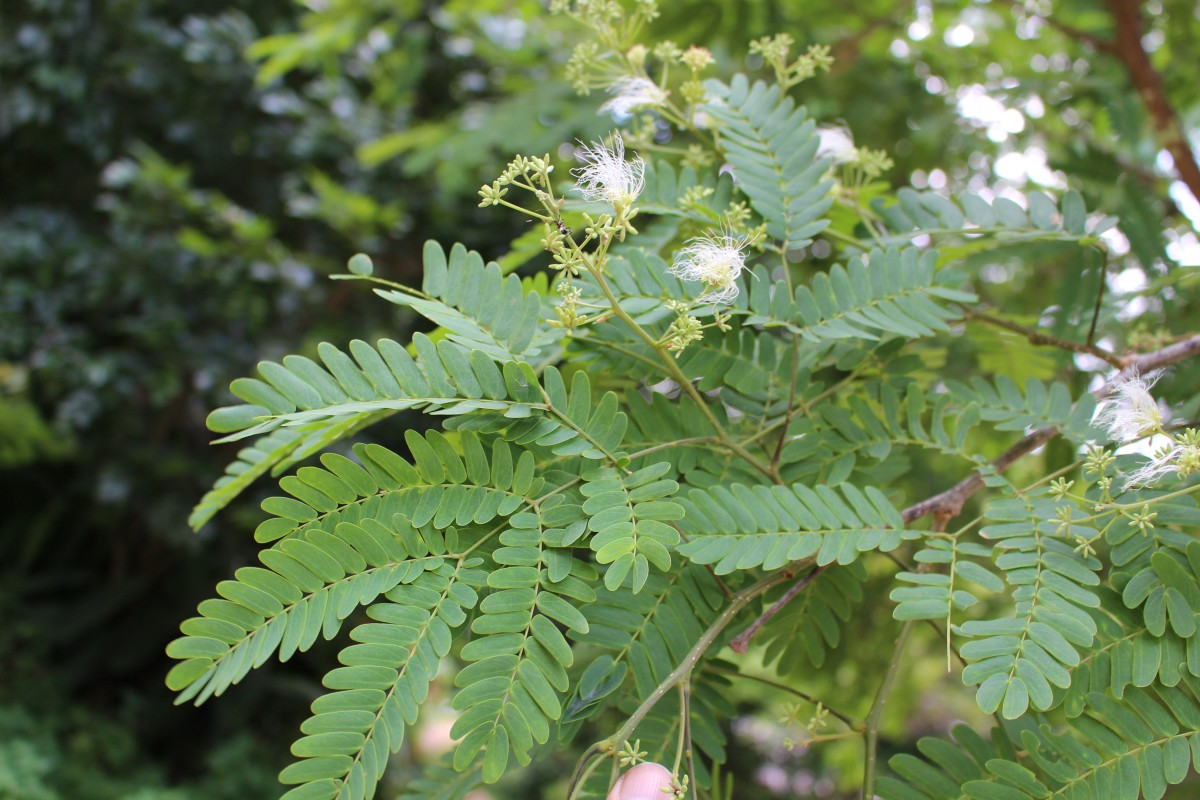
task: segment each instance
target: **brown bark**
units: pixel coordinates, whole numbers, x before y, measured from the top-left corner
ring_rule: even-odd
[[[1145,33],[1141,3],[1136,0],[1106,0],[1113,21],[1115,37],[1109,50],[1121,61],[1148,112],[1161,145],[1172,155],[1180,180],[1187,186],[1194,198],[1200,201],[1200,169],[1178,115],[1167,97],[1161,76],[1153,66],[1142,42]]]

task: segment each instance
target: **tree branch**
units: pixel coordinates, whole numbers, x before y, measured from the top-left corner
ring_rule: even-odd
[[[984,486],[983,473],[975,472],[949,489],[912,505],[901,512],[902,519],[907,524],[929,515],[934,516],[934,530],[944,530],[946,523],[960,513],[967,500]],[[1112,393],[1119,382],[1133,375],[1150,372],[1200,354],[1200,335],[1193,335],[1179,342],[1149,353],[1137,355],[1121,360],[1123,367],[1113,379],[1092,393],[1097,400],[1103,400]],[[728,644],[735,652],[744,653],[754,635],[812,582],[827,567],[816,567],[803,576],[745,630]],[[1058,427],[1049,426],[1034,430],[990,463],[993,472],[999,473],[1004,471],[1019,459],[1040,447],[1059,433]]]
[[[1200,201],[1200,167],[1190,146],[1179,116],[1167,97],[1161,76],[1154,68],[1142,44],[1144,33],[1141,3],[1134,0],[1107,0],[1107,5],[1113,20],[1115,35],[1111,51],[1122,63],[1150,116],[1161,145],[1171,154],[1180,179],[1189,189],[1194,198]]]
[[[814,580],[828,565],[815,567],[803,576],[745,630],[729,642],[729,647],[737,653],[743,653],[747,650],[750,640],[761,628]]]
[[[1039,346],[1048,346],[1088,355],[1102,360],[1118,369],[1124,368],[1125,362],[1116,354],[1092,344],[1082,344],[1050,335],[1018,324],[1009,320],[980,311],[964,309],[964,316],[969,319],[975,319],[1010,331],[1026,337],[1030,343]]]
[[[1087,44],[1100,52],[1116,55],[1116,47],[1114,43],[1061,21],[1053,17],[1043,16],[1041,19],[1048,25],[1071,39]],[[1013,3],[1018,8],[1022,8],[1021,4]]]
[[[1159,350],[1125,359],[1125,366],[1113,379],[1092,393],[1097,400],[1103,400],[1114,391],[1119,382],[1132,375],[1150,372],[1200,354],[1200,335],[1195,335]],[[930,514],[948,519],[958,515],[966,501],[984,485],[982,473],[975,472],[949,489],[903,510],[902,517],[907,524]],[[1022,457],[1033,451],[1059,433],[1058,428],[1050,426],[1035,430],[1023,438],[1007,451],[990,463],[994,472],[1002,472]]]
[[[887,700],[894,686],[902,659],[912,633],[914,621],[904,622],[899,635],[890,662],[868,715],[864,740],[865,751],[862,796],[863,800],[872,800],[875,796],[874,790],[877,760],[878,730]]]

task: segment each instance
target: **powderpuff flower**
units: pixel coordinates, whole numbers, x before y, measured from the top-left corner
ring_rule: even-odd
[[[817,153],[818,158],[830,158],[834,164],[842,164],[852,161],[857,154],[852,135],[848,129],[844,127],[821,126],[816,131],[820,141]]]
[[[1105,429],[1111,440],[1124,443],[1130,442],[1161,431],[1164,421],[1162,410],[1149,390],[1159,377],[1156,373],[1145,378],[1134,374],[1117,378],[1109,397],[1102,404],[1094,423]]]
[[[1171,444],[1154,451],[1146,462],[1125,477],[1125,489],[1151,485],[1166,476],[1179,471],[1177,462],[1180,455],[1176,446]]]
[[[579,154],[585,165],[571,170],[577,179],[576,186],[585,200],[609,202],[617,209],[629,208],[644,188],[644,161],[638,156],[626,162],[624,143],[620,133],[614,133],[612,148],[608,147],[601,142],[594,142],[589,146],[582,147]]]
[[[1151,453],[1147,461],[1126,477],[1126,488],[1150,485],[1171,474],[1177,474],[1181,479],[1200,472],[1200,434],[1194,429],[1190,429],[1177,435],[1171,441]]]
[[[666,100],[666,94],[654,81],[642,76],[625,76],[616,81],[608,90],[615,96],[601,106],[600,113],[613,112],[619,117],[629,117],[634,111],[661,106]]]
[[[669,273],[683,280],[703,282],[707,292],[699,298],[697,302],[729,303],[738,296],[739,291],[736,280],[745,267],[745,249],[749,243],[748,237],[725,234],[710,233],[691,239],[685,247],[677,253]]]

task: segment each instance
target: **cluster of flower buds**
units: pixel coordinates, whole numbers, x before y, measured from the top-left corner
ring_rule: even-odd
[[[540,202],[544,202],[549,197],[550,175],[554,168],[548,154],[542,157],[517,156],[509,163],[504,171],[492,184],[482,186],[478,193],[482,199],[479,206],[484,207],[502,204],[523,211],[525,210],[503,199],[507,195],[509,186],[517,186],[533,192]]]
[[[764,37],[751,43],[750,52],[759,55],[775,72],[777,81],[784,92],[792,87],[819,74],[826,72],[832,67],[833,61],[829,47],[824,45],[812,45],[794,60],[789,60],[791,47],[795,40],[785,32],[773,36]]]

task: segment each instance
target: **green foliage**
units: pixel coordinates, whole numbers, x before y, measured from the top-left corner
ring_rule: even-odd
[[[1119,701],[1103,693],[1088,693],[1086,713],[1070,721],[1066,731],[1037,726],[1033,720],[996,730],[989,742],[963,725],[955,729],[955,744],[936,739],[922,739],[917,745],[927,760],[906,755],[893,757],[891,766],[903,780],[881,778],[878,794],[886,800],[930,800],[965,797],[998,800],[1025,798],[1076,797],[1162,798],[1168,787],[1181,783],[1189,775],[1194,759],[1200,756],[1195,744],[1200,724],[1200,706],[1196,699],[1197,685],[1190,680],[1181,686],[1131,690]]]
[[[777,86],[758,81],[752,83],[740,73],[726,86],[716,83],[708,87],[712,98],[704,108],[718,122],[721,133],[721,149],[732,165],[739,190],[745,194],[767,225],[767,233],[786,249],[805,247],[829,222],[823,218],[833,201],[828,195],[832,182],[825,177],[829,162],[815,158],[820,142],[815,133],[815,123]]]
[[[881,182],[889,157],[864,148],[829,159],[814,117],[789,91],[828,62],[819,48],[793,59],[788,36],[754,44],[780,81],[699,79],[709,56],[633,46],[646,5],[624,26],[607,5],[555,4],[598,32],[601,44],[577,48],[568,68],[576,87],[608,86],[631,130],[583,149],[572,187],[551,155],[519,155],[479,190],[480,205],[527,215],[534,225],[494,264],[461,245],[424,244],[420,290],[378,276],[372,259],[358,254],[340,279],[373,282],[378,296],[432,323],[435,331],[283,357],[230,387],[245,404],[217,409],[207,422],[226,442],[253,440],[195,512],[199,524],[269,471],[287,495],[263,501],[259,562],[221,583],[166,651],[180,662],[167,677],[180,702],[217,696],[277,655],[284,662],[355,620],[281,774],[289,800],[371,798],[445,673],[455,752],[410,787],[411,797],[455,797],[600,732],[572,775],[569,798],[607,794],[605,760],[672,762],[673,780],[710,796],[712,767],[728,757],[720,722],[736,713],[725,695],[743,663],[717,660],[723,644],[740,654],[755,636],[756,655],[814,709],[806,743],[863,738],[863,794],[897,798],[1089,796],[1099,790],[1156,797],[1187,774],[1200,660],[1200,547],[1190,539],[1200,447],[1188,431],[1155,456],[1115,456],[1107,447],[1166,433],[1167,413],[1128,370],[1112,379],[1100,417],[1090,377],[1069,356],[1096,352],[1105,297],[1076,299],[1054,314],[1054,336],[980,311],[998,292],[980,263],[1071,254],[1098,283],[1109,218],[1088,212],[1081,194],[962,192],[951,198]],[[891,760],[895,777],[876,778],[881,715],[911,638],[932,631],[975,698],[973,713],[997,717],[991,740],[970,728]],[[341,51],[366,18],[315,15],[323,34],[270,40],[257,49],[269,75],[289,71],[308,49]],[[963,333],[968,320],[1064,350],[1037,369],[1006,365],[996,336]],[[422,412],[442,430],[402,426],[405,455],[367,440],[332,449],[400,412]],[[885,675],[862,722],[839,682],[873,677]],[[1011,464],[1057,435],[1071,443],[1006,476]],[[408,131],[368,148],[373,161],[414,146]],[[516,276],[546,251],[558,278]],[[659,150],[659,129],[679,138],[649,162],[632,154]],[[1038,298],[1023,299],[1030,320],[1049,314]],[[979,491],[978,517],[951,528]],[[838,680],[808,678],[836,662]],[[886,595],[896,604],[872,619],[872,607]],[[819,734],[832,716],[846,733]]]
[[[916,338],[947,330],[947,321],[955,319],[957,314],[937,304],[934,299],[972,303],[975,295],[945,286],[935,286],[936,251],[921,253],[914,247],[903,250],[873,251],[866,258],[852,257],[845,268],[837,265],[815,277],[812,286],[797,286],[793,296],[786,284],[772,286],[765,271],[757,273],[760,279],[752,286],[747,301],[748,324],[780,325],[812,342],[843,339],[875,340],[887,335]]]
[[[821,484],[812,488],[799,484],[788,487],[747,486],[737,484],[705,490],[692,490],[682,502],[686,516],[682,527],[697,538],[682,545],[679,551],[695,563],[713,564],[716,574],[725,574],[737,569],[777,569],[793,562],[812,560],[818,565],[853,563],[863,551],[890,551],[918,534],[904,530],[904,522],[882,493],[870,486],[864,491],[845,483],[837,491]]]
[[[568,63],[580,31],[531,2],[93,5],[43,0],[7,8],[0,35],[0,160],[7,180],[0,207],[0,459],[7,491],[0,608],[15,627],[0,664],[16,699],[1,697],[0,794],[37,797],[267,797],[283,753],[249,744],[295,726],[260,709],[319,694],[283,775],[291,797],[389,797],[431,704],[457,711],[458,752],[428,767],[400,796],[457,798],[526,764],[496,795],[548,793],[566,754],[605,758],[635,744],[712,798],[711,767],[733,756],[738,798],[758,797],[742,735],[726,753],[728,721],[763,703],[734,672],[765,664],[815,705],[810,746],[784,763],[822,776],[887,797],[1159,796],[1189,772],[1199,654],[1200,571],[1189,447],[1102,464],[1085,447],[1116,449],[1131,439],[1092,424],[1102,348],[1113,361],[1191,337],[1198,304],[1188,258],[1193,204],[1174,133],[1195,119],[1195,8],[1178,0],[1146,8],[1138,37],[1162,78],[1160,99],[1131,80],[1117,37],[1132,29],[1101,8],[978,5],[678,3],[612,15],[609,3],[558,3],[593,29]],[[607,135],[608,122],[555,78],[566,66],[571,82],[601,95],[621,76],[654,82],[663,99],[621,113],[627,153],[646,159],[644,189],[627,207],[573,199],[571,142]],[[171,646],[170,686],[196,702],[227,691],[239,699],[165,716],[151,689],[170,617],[221,571],[232,571]],[[528,229],[470,197],[514,151],[547,156],[555,171],[530,191],[511,181],[504,199],[535,214]],[[738,292],[731,302],[696,301],[702,284],[674,276],[693,238],[712,233],[743,244],[712,283]],[[1156,388],[1165,428],[1197,418],[1197,372],[1181,365]],[[952,743],[927,738],[890,762],[900,779],[875,782],[875,750],[907,750],[943,707],[971,720]],[[209,450],[196,434],[223,377],[249,373],[259,352],[269,359],[209,421],[231,446]],[[980,689],[921,699],[943,642],[953,675]],[[992,462],[1027,434],[1053,427],[1062,436],[1014,462]],[[359,250],[339,280],[370,281],[387,304],[316,279]],[[972,491],[922,516],[907,508],[967,478]],[[833,121],[852,130],[856,155],[846,162],[824,140]],[[605,796],[610,771],[604,762],[574,794]],[[752,637],[730,639],[786,596],[791,600]],[[184,539],[181,519],[226,463],[189,518],[201,539]],[[980,98],[998,105],[999,122],[977,115]],[[987,742],[983,710],[1001,718]]]

